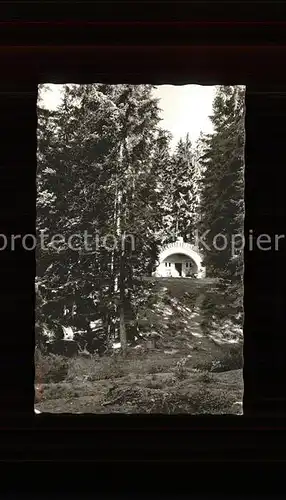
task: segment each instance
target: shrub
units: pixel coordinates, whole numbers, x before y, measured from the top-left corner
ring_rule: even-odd
[[[153,374],[151,380],[148,380],[144,383],[141,382],[144,387],[151,389],[161,389],[163,390],[164,388],[173,387],[176,383],[177,382],[176,377],[172,374],[163,374],[165,375],[161,377],[157,377]]]
[[[97,365],[97,360],[93,357],[87,358],[80,356],[75,357],[69,360],[69,366],[67,378],[68,381],[81,380],[85,380],[93,375],[96,369]]]
[[[79,397],[81,394],[80,390],[76,387],[73,387],[73,385],[66,383],[51,383],[44,387],[43,394],[43,400],[61,399],[62,398],[66,399]]]
[[[125,375],[124,366],[117,357],[104,357],[100,358],[96,357],[86,358],[82,358],[80,357],[72,359],[69,363],[68,380],[83,379],[90,381],[104,380],[116,378],[119,378]]]
[[[243,363],[242,348],[241,344],[237,344],[233,345],[229,345],[225,347],[220,358],[212,361],[207,359],[205,362],[199,362],[195,364],[194,368],[198,369],[205,372],[208,371],[216,373],[223,372],[240,369],[243,367]]]
[[[146,353],[130,352],[127,357],[122,357],[121,353],[115,353],[109,357],[105,356],[100,358],[95,357],[87,358],[82,358],[78,357],[69,360],[69,369],[67,379],[71,381],[77,379],[77,380],[84,379],[88,381],[103,380],[119,378],[131,374],[135,375],[138,374],[141,376],[144,374],[154,374],[164,372],[169,368],[172,361],[171,359],[158,359],[158,357],[146,357]]]
[[[35,354],[35,374],[36,382],[45,383],[54,382],[58,382],[63,381],[67,377],[69,365],[68,360],[62,356],[58,355],[51,354],[44,356],[38,350]]]
[[[186,378],[188,376],[188,372],[185,365],[188,360],[188,358],[183,358],[177,362],[174,372],[176,377],[178,380],[182,380]]]
[[[145,373],[153,374],[160,373],[164,373],[162,372],[166,371],[166,363],[158,361],[148,364],[147,360],[146,363],[146,369],[144,369]]]
[[[212,414],[217,413],[219,414],[226,413],[230,410],[232,403],[230,399],[229,393],[225,391],[220,391],[214,392],[203,388],[203,389],[192,395],[191,399],[192,413],[199,414]]]
[[[125,371],[123,367],[120,363],[116,358],[106,358],[100,363],[99,363],[97,368],[93,373],[90,379],[91,380],[104,380],[123,377],[125,375]]]
[[[193,369],[196,369],[194,370],[204,372],[211,371],[212,371],[213,366],[215,362],[210,360],[206,360],[202,362],[194,362]]]
[[[232,345],[228,346],[221,359],[213,363],[211,371],[214,372],[223,372],[233,370],[241,369],[243,366],[243,362],[242,349],[241,344]]]

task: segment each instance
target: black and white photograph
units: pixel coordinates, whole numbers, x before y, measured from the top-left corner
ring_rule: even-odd
[[[85,414],[183,414],[242,415],[243,379],[243,307],[244,195],[245,89],[243,85],[224,86],[129,84],[47,84],[38,86],[36,282],[35,412]]]

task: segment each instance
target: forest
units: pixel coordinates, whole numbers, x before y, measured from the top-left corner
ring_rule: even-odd
[[[114,345],[119,345],[120,357],[132,356],[138,346],[144,348],[151,333],[158,339],[156,347],[159,354],[164,347],[170,350],[177,337],[184,333],[179,317],[183,309],[197,311],[201,332],[207,339],[215,331],[223,342],[238,342],[241,346],[243,319],[243,248],[234,253],[228,245],[224,250],[212,248],[213,238],[220,233],[228,237],[243,233],[244,203],[244,121],[245,111],[243,86],[217,86],[212,113],[213,134],[201,134],[193,145],[187,133],[173,148],[171,133],[160,126],[161,116],[160,101],[154,97],[154,85],[102,84],[76,85],[64,85],[62,101],[56,110],[49,110],[42,106],[46,85],[39,85],[38,109],[37,238],[46,233],[45,245],[37,245],[36,298],[36,349],[39,357],[49,356],[53,345],[61,345],[65,329],[72,329],[78,352],[97,359],[114,356]],[[205,235],[211,251],[201,246],[208,277],[203,284],[189,279],[190,285],[183,292],[177,282],[170,280],[165,285],[151,278],[162,246],[180,237],[192,244],[196,230]],[[178,311],[164,325],[164,312],[176,300]],[[242,368],[236,354],[235,368]],[[88,235],[88,245],[84,244],[84,235]],[[189,317],[185,316],[183,322],[188,323]],[[54,351],[54,357],[63,353]],[[180,358],[185,355],[178,349]],[[177,366],[181,366],[175,354]],[[216,359],[207,362],[217,363]]]

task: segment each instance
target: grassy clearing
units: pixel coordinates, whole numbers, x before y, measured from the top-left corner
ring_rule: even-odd
[[[199,296],[203,293],[204,287],[208,287],[208,293],[215,293],[215,285],[211,282],[195,280],[173,280],[163,279],[157,282],[157,298],[152,307],[140,313],[146,328],[160,333],[155,350],[148,350],[142,345],[137,348],[130,348],[126,357],[118,353],[102,357],[97,356],[68,358],[54,355],[44,356],[37,351],[35,358],[36,374],[36,386],[42,390],[37,391],[37,408],[42,411],[58,412],[123,413],[187,413],[191,414],[206,413],[230,413],[237,414],[242,412],[238,403],[242,400],[243,381],[242,376],[242,343],[239,334],[236,339],[236,343],[221,343],[219,333],[215,338],[201,334],[199,314],[196,310]],[[229,337],[232,341],[235,334],[230,332]]]
[[[96,413],[124,412],[145,413],[237,413],[240,408],[233,406],[236,401],[240,401],[242,397],[242,380],[241,369],[221,373],[213,372],[208,362],[201,364],[199,369],[189,358],[164,355],[159,352],[138,355],[133,352],[126,357],[119,355],[107,358],[76,358],[68,359],[58,356],[51,356],[39,359],[36,372],[43,374],[42,364],[50,369],[46,371],[46,378],[37,379],[37,383],[41,386],[42,392],[38,407],[41,411],[83,412],[88,411]],[[227,379],[219,378],[221,374],[225,375],[236,372],[235,380],[231,377],[229,385]]]

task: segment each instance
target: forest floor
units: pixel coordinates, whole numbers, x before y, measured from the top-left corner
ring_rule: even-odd
[[[243,379],[242,374],[242,341],[240,332],[226,324],[227,335],[220,327],[209,335],[203,334],[200,305],[206,289],[212,287],[215,294],[215,284],[209,280],[171,279],[163,278],[155,281],[157,298],[152,307],[143,313],[150,325],[150,329],[158,333],[156,348],[149,350],[144,343],[130,349],[126,356],[115,351],[113,355],[101,357],[93,356],[89,358],[78,357],[64,360],[60,357],[53,357],[42,361],[49,365],[47,375],[35,381],[41,390],[41,397],[35,406],[40,412],[63,413],[147,413],[230,414],[242,414]]]

